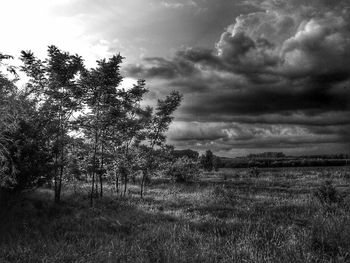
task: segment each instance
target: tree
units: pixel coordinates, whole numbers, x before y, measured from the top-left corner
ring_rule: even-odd
[[[35,103],[29,98],[27,92],[18,90],[15,85],[15,81],[17,77],[13,67],[7,65],[7,69],[15,76],[15,80],[11,80],[4,74],[0,73],[0,168],[0,186],[10,188],[17,191],[38,186],[50,177],[50,167],[51,157],[46,144],[46,136],[43,123],[38,113]],[[0,59],[11,58],[8,56],[0,55]]]
[[[204,170],[209,171],[209,172],[213,170],[214,166],[214,157],[213,153],[209,150],[207,150],[205,154],[201,156],[201,160],[200,161],[202,166]]]
[[[116,186],[118,190],[118,180],[123,178],[125,195],[129,177],[137,172],[143,171],[141,183],[141,195],[142,197],[145,184],[160,166],[170,149],[165,143],[165,133],[173,119],[173,113],[180,104],[182,97],[178,92],[173,92],[164,99],[158,101],[156,109],[142,106],[142,101],[147,91],[145,80],[140,80],[128,90],[118,87],[123,79],[120,73],[120,65],[123,58],[118,54],[109,59],[97,60],[97,68],[85,69],[82,58],[62,51],[54,46],[49,46],[47,58],[43,60],[37,59],[31,51],[22,51],[21,58],[23,65],[21,69],[29,78],[23,90],[18,91],[12,80],[0,71],[0,185],[6,184],[18,189],[35,187],[48,180],[54,180],[55,202],[60,203],[63,178],[80,180],[82,174],[91,175],[91,192],[90,201],[92,206],[94,195],[103,196],[103,180],[115,174]],[[0,65],[4,59],[11,58],[0,54]],[[10,66],[6,66],[11,73],[14,69]]]
[[[27,116],[19,121],[17,129],[9,135],[12,139],[8,144],[8,148],[14,172],[15,181],[10,186],[15,190],[20,191],[26,189],[40,186],[46,181],[51,179],[52,161],[50,150],[45,142],[46,140],[46,135],[40,124],[40,120],[36,119],[35,116]]]
[[[77,111],[81,109],[81,102],[83,91],[79,81],[79,77],[81,73],[85,72],[82,58],[77,55],[71,55],[67,52],[63,52],[54,46],[49,46],[48,51],[48,58],[44,61],[36,58],[32,52],[21,51],[21,59],[23,63],[22,71],[26,73],[29,78],[26,88],[28,93],[32,95],[42,118],[46,120],[47,126],[52,135],[50,141],[52,152],[54,156],[54,173],[55,195],[55,203],[60,202],[62,184],[62,180],[66,163],[66,147],[68,143],[68,134],[70,130],[71,116]]]
[[[146,89],[144,80],[138,80],[137,84],[128,90],[121,89],[118,93],[118,97],[120,102],[119,108],[115,110],[113,114],[110,117],[113,124],[107,132],[107,138],[109,142],[109,149],[114,159],[114,165],[116,185],[116,189],[118,189],[119,177],[120,174],[124,182],[124,195],[126,194],[128,178],[129,175],[139,169],[138,161],[138,153],[137,148],[141,141],[144,140],[146,135],[145,128],[149,122],[151,114],[151,109],[148,107],[142,108],[140,104],[144,95],[148,90]],[[115,168],[119,165],[119,169]]]
[[[120,102],[118,98],[118,93],[117,88],[122,80],[119,70],[123,57],[119,55],[116,55],[108,60],[105,59],[97,61],[97,67],[93,69],[85,71],[82,75],[82,83],[85,88],[84,103],[86,107],[85,112],[80,118],[80,123],[86,137],[91,142],[92,148],[92,176],[91,189],[90,204],[93,204],[93,193],[98,190],[94,183],[98,176],[100,184],[100,192],[99,194],[102,198],[103,192],[103,180],[106,142],[108,127],[113,124],[113,120],[111,117],[114,115],[119,115]]]
[[[192,159],[187,157],[188,156],[184,156],[180,158],[178,158],[173,162],[168,163],[168,167],[165,169],[165,173],[169,176],[176,182],[183,182],[185,183],[190,181],[197,177],[199,173],[199,170],[198,163]]]
[[[215,171],[219,171],[219,168],[222,167],[222,162],[220,157],[216,156],[214,156],[213,161],[213,167]]]
[[[196,161],[198,160],[199,154],[197,151],[193,151],[193,150],[188,149],[186,150],[174,150],[173,154],[176,158],[187,157]]]
[[[18,123],[17,118],[19,108],[17,108],[17,102],[16,100],[17,90],[13,80],[10,79],[7,74],[1,71],[2,68],[14,74],[15,74],[14,69],[3,61],[14,58],[11,56],[0,53],[0,187],[7,186],[9,182],[14,182],[14,171],[11,158],[10,157],[8,149],[8,144],[13,139],[9,137],[9,133],[15,131]]]
[[[182,95],[177,91],[173,91],[164,99],[159,99],[157,104],[156,111],[152,115],[149,123],[147,129],[147,140],[148,144],[143,148],[144,155],[143,176],[142,174],[141,187],[140,194],[142,199],[146,180],[148,180],[150,176],[157,167],[157,162],[155,162],[155,147],[161,147],[164,143],[166,138],[164,133],[167,131],[173,119],[173,114],[180,104],[182,99]]]

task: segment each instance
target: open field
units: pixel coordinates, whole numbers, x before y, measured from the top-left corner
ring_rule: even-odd
[[[139,198],[137,185],[130,186],[127,197],[118,197],[112,188],[106,188],[105,198],[98,200],[91,209],[86,191],[83,186],[76,188],[66,187],[61,206],[53,205],[51,189],[40,189],[33,193],[27,193],[25,197],[19,197],[1,211],[0,238],[0,262],[350,262],[350,167],[321,168],[303,168],[263,169],[256,171],[245,169],[229,169],[214,173],[204,173],[197,182],[190,184],[175,184],[163,179],[155,179],[147,189],[144,200]],[[314,195],[325,180],[331,180],[341,198],[337,201],[326,203]]]

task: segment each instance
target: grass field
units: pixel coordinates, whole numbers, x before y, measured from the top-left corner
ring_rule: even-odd
[[[204,173],[194,184],[177,184],[155,179],[148,188],[144,199],[140,199],[137,186],[130,186],[127,198],[120,197],[110,188],[106,187],[105,198],[96,201],[94,207],[90,208],[86,190],[81,186],[74,192],[72,188],[66,187],[62,205],[53,205],[51,189],[41,189],[18,198],[1,211],[0,228],[0,262],[350,262],[350,194],[350,167],[328,168],[305,168],[261,169],[257,172],[243,169],[229,169],[214,173]],[[338,198],[332,199],[323,199],[316,194],[325,181],[331,180],[335,187]],[[332,197],[331,187],[328,191]]]

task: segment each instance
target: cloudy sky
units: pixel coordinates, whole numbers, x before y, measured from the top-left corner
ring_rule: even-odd
[[[168,94],[171,89],[179,90],[185,97],[169,132],[169,142],[180,148],[190,148],[201,151],[209,149],[222,156],[236,156],[265,151],[282,151],[290,155],[325,153],[350,152],[350,4],[347,0],[148,0],[12,0],[0,2],[1,15],[0,21],[2,36],[0,44],[0,52],[17,56],[22,49],[30,49],[40,56],[45,56],[47,44],[55,44],[61,49],[80,54],[85,58],[87,64],[93,66],[95,60],[120,52],[126,58],[123,69],[127,84],[138,78],[146,79],[150,92],[147,99],[151,101],[158,97]]]

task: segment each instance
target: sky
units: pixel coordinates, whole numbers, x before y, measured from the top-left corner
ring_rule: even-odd
[[[122,71],[125,78],[123,85],[131,85],[137,78],[145,79],[150,90],[146,101],[152,103],[172,90],[179,90],[185,96],[168,133],[168,142],[180,149],[190,148],[202,152],[210,148],[216,155],[232,157],[267,151],[283,152],[289,155],[326,154],[350,152],[350,4],[348,0],[42,0],[8,0],[0,2],[0,25],[2,36],[0,43],[0,52],[18,57],[21,50],[31,50],[40,57],[45,57],[47,46],[53,44],[64,50],[81,55],[89,67],[93,67],[96,60],[118,53],[125,57]]]

